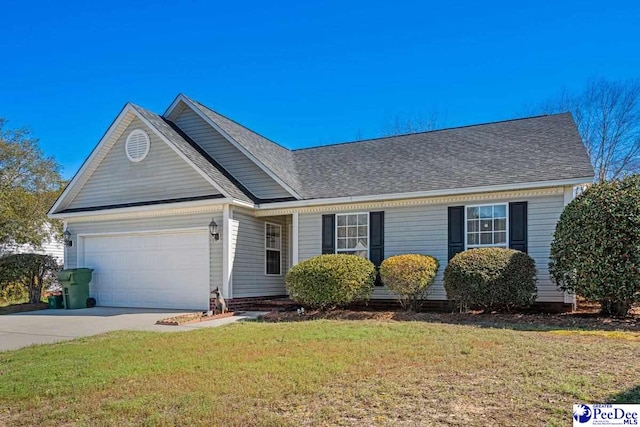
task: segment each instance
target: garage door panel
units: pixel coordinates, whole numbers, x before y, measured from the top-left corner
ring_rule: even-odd
[[[209,285],[209,240],[208,233],[203,231],[189,232],[141,233],[127,235],[93,236],[84,238],[84,265],[95,269],[91,286],[91,293],[99,305],[130,307],[208,309]]]

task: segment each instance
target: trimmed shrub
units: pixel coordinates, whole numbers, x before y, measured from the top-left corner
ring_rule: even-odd
[[[427,297],[428,289],[434,282],[439,266],[438,260],[430,256],[415,254],[405,254],[390,257],[384,260],[380,267],[380,276],[382,281],[398,298],[402,306],[406,310],[412,309],[418,311],[423,300]]]
[[[286,284],[292,299],[301,304],[312,307],[327,308],[347,305],[352,302],[365,300],[369,299],[373,290],[376,276],[376,269],[372,262],[359,256],[340,254],[328,254],[318,256],[301,262],[290,269],[286,276]]]
[[[591,301],[595,301],[601,304],[603,315],[625,315],[640,293],[640,175],[633,175],[619,180],[599,183],[592,186],[566,206],[557,224],[551,249],[551,258],[549,270],[557,285],[563,290],[575,293]]]
[[[537,294],[535,261],[525,253],[511,249],[493,248],[479,248],[468,250],[458,254],[451,259],[444,273],[444,285],[448,298],[456,301],[460,308],[480,308],[486,311],[497,310],[508,310],[527,307],[534,302]]]

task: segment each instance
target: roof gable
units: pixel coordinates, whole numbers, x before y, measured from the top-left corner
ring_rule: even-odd
[[[188,174],[194,172],[211,187],[211,194],[221,194],[227,198],[231,198],[252,203],[252,199],[241,190],[213,165],[207,160],[167,122],[159,116],[132,104],[128,103],[121,111],[100,141],[67,186],[49,212],[51,214],[57,213],[69,207],[82,189],[132,123],[137,123],[145,126],[149,133],[154,135],[156,143],[160,142],[164,144],[186,163]],[[202,192],[203,187],[199,186],[195,191]]]
[[[135,116],[131,122],[100,161],[93,169],[90,175],[67,204],[65,211],[91,207],[155,201],[156,200],[210,196],[222,196],[220,191],[215,188],[193,168],[191,167],[154,132]],[[132,130],[143,130],[150,138],[150,149],[145,159],[135,163],[128,159],[125,150],[125,141]]]
[[[222,115],[210,109],[204,105],[180,93],[163,116],[173,120],[179,111],[178,107],[183,104],[192,109],[211,125],[215,130],[221,134],[239,150],[292,195],[297,198],[302,198],[301,189],[301,184],[298,179],[295,162],[291,150],[287,149],[257,133]]]
[[[195,111],[181,101],[175,114],[171,114],[171,122],[177,126],[200,147],[245,187],[262,203],[270,200],[295,199],[290,193],[257,165]]]

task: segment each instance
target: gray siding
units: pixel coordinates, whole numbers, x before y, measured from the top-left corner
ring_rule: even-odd
[[[215,188],[188,164],[151,130],[136,118],[129,125],[69,205],[69,208],[86,207],[199,196],[220,194]],[[150,151],[145,159],[137,163],[130,162],[125,153],[125,142],[130,131],[137,128],[145,129],[150,138]]]
[[[173,121],[192,139],[199,145],[214,159],[256,196],[263,199],[287,197],[292,197],[289,193],[261,169],[193,111],[189,108],[185,108]]]
[[[142,218],[119,220],[80,222],[68,222],[68,229],[72,235],[73,246],[67,249],[67,255],[65,261],[66,268],[84,267],[77,265],[78,255],[78,249],[77,234],[135,232],[179,229],[184,228],[207,227],[213,215],[220,218],[222,213],[206,214],[174,216],[168,217]],[[215,242],[211,239],[210,246],[210,285],[211,289],[218,287],[222,288],[222,241]],[[220,233],[222,233],[222,225],[220,225]]]
[[[288,269],[288,230],[286,218],[282,216],[265,218],[256,218],[244,211],[236,210],[233,215],[234,220],[238,220],[237,246],[233,266],[232,285],[233,283],[233,298],[264,296],[286,295],[286,288],[284,279]],[[282,225],[282,248],[281,252],[282,272],[281,276],[266,276],[265,271],[265,222]]]
[[[544,302],[563,302],[563,295],[552,282],[548,272],[549,252],[555,225],[564,207],[563,194],[515,200],[501,200],[463,203],[383,208],[371,210],[385,210],[385,257],[406,253],[418,253],[433,256],[438,259],[441,265],[435,282],[431,289],[429,299],[446,299],[446,294],[442,285],[443,272],[447,264],[447,207],[454,205],[468,205],[498,203],[528,200],[528,252],[536,262],[538,273],[538,300]],[[299,261],[321,254],[321,213],[300,213],[299,218]],[[393,296],[383,288],[377,288],[374,293],[374,298],[388,298]]]

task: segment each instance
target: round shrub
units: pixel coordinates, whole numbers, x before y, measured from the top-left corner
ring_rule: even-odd
[[[448,298],[454,300],[463,308],[480,308],[486,311],[495,310],[508,310],[527,307],[535,301],[536,295],[536,269],[534,260],[525,253],[511,249],[493,248],[480,248],[468,250],[458,254],[451,259],[444,273],[444,285]]]
[[[438,260],[430,256],[415,254],[404,254],[390,257],[384,260],[380,267],[380,276],[382,281],[398,298],[403,308],[406,310],[412,309],[418,311],[421,303],[426,297],[428,289],[434,282],[439,265]]]
[[[591,301],[596,301],[601,303],[603,313],[609,315],[625,315],[640,292],[640,175],[633,175],[622,179],[599,183],[592,186],[566,206],[557,224],[551,249],[550,273],[560,288],[577,294]]]
[[[359,256],[340,254],[329,254],[315,257],[301,262],[290,269],[286,276],[286,284],[291,297],[295,302],[312,307],[327,308],[346,305],[352,302],[369,299],[373,290],[376,273],[376,269],[372,262]]]

